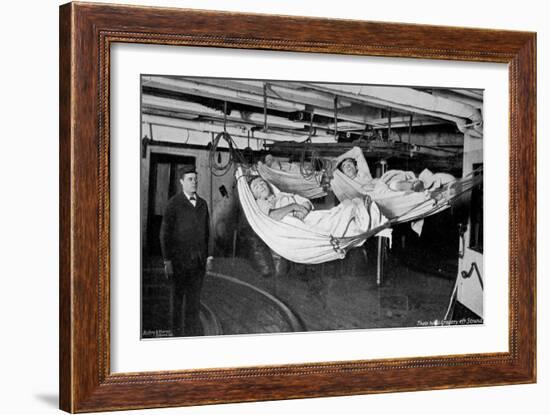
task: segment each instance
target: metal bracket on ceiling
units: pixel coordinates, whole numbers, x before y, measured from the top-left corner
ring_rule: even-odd
[[[338,119],[337,121],[338,113],[338,96],[335,96],[334,99],[334,137],[335,141],[338,141]]]
[[[263,99],[264,109],[263,107],[264,113],[264,132],[268,133],[267,132],[268,128],[267,119],[267,83],[264,82],[263,87]]]

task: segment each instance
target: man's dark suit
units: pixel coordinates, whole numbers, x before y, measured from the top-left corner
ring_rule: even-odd
[[[168,202],[163,218],[160,235],[163,258],[172,262],[173,270],[173,280],[174,310],[172,323],[175,334],[181,334],[181,309],[184,295],[186,299],[185,314],[185,335],[199,335],[203,333],[199,318],[200,304],[200,293],[205,272],[206,262],[208,254],[209,224],[209,214],[206,202],[196,195],[197,202],[195,207],[183,192],[171,198]]]

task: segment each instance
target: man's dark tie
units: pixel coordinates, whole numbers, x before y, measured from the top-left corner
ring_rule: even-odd
[[[195,206],[196,206],[196,198],[193,194],[190,198],[191,203]]]

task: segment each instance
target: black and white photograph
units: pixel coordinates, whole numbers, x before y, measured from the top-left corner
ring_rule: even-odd
[[[464,325],[483,324],[483,90],[428,87],[193,77],[141,75],[141,288],[141,338],[153,338]]]

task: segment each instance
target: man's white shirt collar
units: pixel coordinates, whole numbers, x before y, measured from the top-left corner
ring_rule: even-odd
[[[193,206],[196,206],[197,200],[197,196],[195,193],[194,198],[194,200],[191,199],[192,196],[188,194],[184,191],[184,193],[186,197]]]

